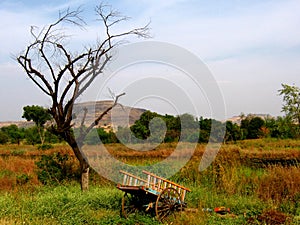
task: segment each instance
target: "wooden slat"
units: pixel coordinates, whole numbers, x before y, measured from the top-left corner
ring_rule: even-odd
[[[120,170],[119,172],[123,174],[124,174],[123,181],[123,185],[127,185],[132,186],[139,185],[147,183],[147,181],[141,178],[129,173],[125,171]],[[134,185],[132,184],[133,182],[134,180]]]
[[[188,190],[183,190],[182,194],[181,195],[181,200],[184,201],[185,199],[186,191]]]
[[[124,174],[123,181],[123,185],[125,185],[126,184],[127,176],[128,175]]]
[[[169,187],[173,186],[172,185],[185,190],[189,192],[191,191],[190,189],[180,185],[164,178],[158,176],[154,174],[147,171],[144,171],[142,172],[148,175],[148,180],[150,179],[149,177],[154,177],[160,179],[168,184]]]
[[[173,182],[164,178],[158,176],[147,171],[143,171],[143,173],[147,175],[147,180],[141,178],[125,171],[120,170],[120,173],[124,174],[123,181],[124,189],[127,185],[127,187],[134,187],[143,186],[147,188],[149,188],[157,192],[161,192],[162,190],[166,188],[171,187],[175,189],[179,192],[181,200],[183,203],[185,198],[187,190],[188,192],[192,191],[190,189]]]

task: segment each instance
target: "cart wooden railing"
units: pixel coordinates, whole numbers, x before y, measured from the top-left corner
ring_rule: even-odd
[[[185,187],[166,179],[156,175],[147,171],[143,171],[144,174],[147,175],[147,179],[143,179],[139,177],[122,170],[121,169],[120,173],[123,174],[123,180],[121,185],[130,187],[131,186],[144,188],[149,189],[150,192],[157,195],[167,188],[173,188],[179,192],[181,202],[184,202],[186,194],[186,192],[190,192],[191,190],[190,189]]]
[[[147,181],[141,178],[129,173],[125,171],[120,170],[119,172],[124,175],[123,176],[122,186],[146,186],[147,182]]]

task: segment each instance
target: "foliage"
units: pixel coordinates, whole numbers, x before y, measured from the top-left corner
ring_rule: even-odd
[[[139,120],[135,121],[134,125],[131,126],[129,130],[125,128],[120,128],[117,135],[123,141],[130,141],[130,143],[141,143],[144,139],[151,143],[172,142],[182,141],[187,142],[198,142],[199,138],[199,125],[197,120],[193,116],[188,114],[184,114],[179,116],[165,115],[161,115],[157,113],[149,111],[145,111],[141,116]],[[133,139],[129,131],[132,131],[134,137]]]
[[[119,126],[117,130],[116,135],[118,139],[117,140],[122,143],[132,143],[131,136],[131,129],[128,127],[123,127]]]
[[[7,136],[8,138],[10,143],[16,144],[14,143],[20,144],[20,143],[24,136],[24,129],[20,129],[14,124],[11,125],[3,127],[1,127],[1,132],[3,132],[2,134],[4,137],[4,141]]]
[[[34,126],[24,129],[24,135],[25,143],[28,144],[33,145],[40,144],[40,146],[46,145],[46,146],[50,144],[50,143],[55,144],[53,143],[58,143],[62,142],[61,138],[55,135],[48,131],[45,132],[44,143],[42,144],[39,134],[37,126]],[[46,144],[47,143],[49,144]]]
[[[114,132],[112,130],[106,131],[102,128],[98,128],[97,131],[98,135],[100,139],[103,144],[112,143],[116,143],[117,141],[117,139]]]
[[[47,130],[46,129],[45,136],[45,142],[48,143],[61,143],[63,141],[61,137],[54,134]]]
[[[149,142],[153,141],[166,143],[182,141],[189,142],[207,143],[208,141],[217,142],[235,142],[239,140],[250,139],[255,139],[267,137],[284,138],[295,138],[299,137],[298,131],[299,127],[290,120],[289,117],[280,117],[274,118],[269,116],[265,118],[263,118],[249,114],[248,116],[243,118],[240,125],[237,124],[230,121],[226,121],[225,124],[219,121],[212,119],[200,117],[199,120],[188,114],[184,114],[180,116],[162,115],[154,112],[146,111],[130,128],[124,127],[119,127],[116,135],[121,143],[131,143],[136,144],[146,140]],[[160,122],[164,122],[167,130],[164,134],[164,140],[160,135],[163,133],[155,132],[155,126],[157,130],[164,130]],[[222,131],[224,126],[226,126],[226,133],[223,141],[223,133]],[[151,121],[154,128],[152,133],[151,132]],[[114,143],[118,142],[115,138]],[[212,132],[212,127],[214,128],[213,133]],[[154,121],[156,117],[158,120]]]
[[[286,116],[291,118],[294,121],[298,123],[299,126],[300,124],[300,88],[296,86],[291,86],[286,84],[282,84],[282,89],[278,90],[279,94],[279,95],[283,96],[283,99],[284,103],[282,107],[282,111],[285,112]]]
[[[259,117],[255,117],[251,119],[250,120],[247,132],[247,138],[250,139],[256,139],[262,136],[262,130],[261,130],[265,123],[263,119]]]
[[[293,122],[291,118],[289,117],[280,117],[280,116],[276,118],[269,117],[265,118],[265,123],[261,130],[262,137],[268,137],[284,139],[291,138],[295,138],[295,139],[299,138],[299,126]]]
[[[114,132],[110,130],[111,131],[106,131],[102,128],[94,128],[88,133],[84,141],[84,144],[93,145],[99,144],[100,143],[104,144],[113,143],[117,143],[118,141],[116,136]],[[74,132],[79,132],[79,129],[74,129]]]
[[[262,118],[250,115],[241,121],[242,138],[245,139],[256,139],[264,135],[262,129],[265,123],[263,119]]]
[[[17,185],[22,185],[26,184],[30,181],[31,177],[26,174],[20,174],[22,175],[18,175],[16,178],[16,181]]]
[[[134,125],[132,127],[131,125],[131,130],[135,136],[138,140],[145,140],[151,136],[149,135],[153,135],[150,132],[150,121],[151,121],[155,118],[159,118],[160,116],[159,114],[154,112],[149,111],[145,111],[140,117],[139,120],[135,121]]]
[[[40,106],[36,105],[31,105],[33,106],[27,106],[23,107],[23,113],[22,118],[24,118],[28,121],[33,121],[36,125],[36,126],[41,128],[44,127],[45,123],[52,118],[48,110]]]
[[[53,145],[49,144],[42,144],[44,145],[39,145],[38,148],[40,150],[45,150],[53,148]]]
[[[46,122],[52,118],[48,110],[40,106],[34,105],[30,106],[27,106],[23,107],[23,113],[22,118],[24,118],[28,121],[33,121],[36,125],[37,129],[40,139],[42,145],[44,144],[45,138],[45,133],[44,126]]]
[[[35,125],[34,127],[30,127],[25,130],[25,139],[27,144],[35,145],[36,144],[41,144],[41,140],[37,130],[37,128]]]
[[[183,168],[170,179],[193,190],[185,196],[189,207],[197,209],[195,213],[187,212],[180,216],[174,225],[183,224],[260,224],[256,221],[268,221],[265,219],[270,217],[272,209],[279,211],[271,214],[282,218],[291,217],[296,222],[300,215],[299,194],[300,181],[299,174],[299,165],[275,165],[266,167],[265,165],[249,166],[248,160],[261,161],[279,157],[279,159],[294,158],[299,159],[299,140],[259,139],[255,140],[247,140],[223,145],[212,165],[204,171],[199,171],[198,167],[205,147],[204,143],[198,145],[194,155],[187,165]],[[1,187],[0,204],[0,223],[13,224],[65,224],[160,224],[153,218],[141,213],[127,220],[119,216],[121,198],[123,193],[110,183],[99,178],[93,178],[94,182],[89,191],[82,195],[73,179],[79,166],[73,167],[75,161],[69,156],[65,157],[66,152],[61,152],[58,157],[52,153],[65,150],[67,146],[57,146],[53,149],[42,152],[31,146],[6,145],[1,147],[1,151],[10,148],[9,157],[0,157],[0,183]],[[134,152],[119,144],[106,145],[108,149],[114,156],[126,159],[126,163],[134,163],[147,164],[153,162],[157,162],[157,158],[163,154],[169,155],[177,143],[165,143],[153,151],[143,152],[143,158],[139,157],[139,151]],[[60,185],[47,185],[39,186],[32,181],[36,178],[35,171],[42,171],[32,166],[33,159],[26,156],[36,154],[49,156],[48,160],[44,160],[47,168],[55,167],[52,174],[56,175],[55,169],[65,167],[66,172],[63,180],[59,181]],[[213,209],[213,207],[224,206],[229,207],[232,214],[220,216],[215,213],[202,212],[203,207]],[[23,154],[10,155],[10,151],[22,151]],[[13,185],[3,191],[8,182],[12,182]],[[37,161],[41,160],[40,156],[36,156]],[[183,154],[188,149],[182,149]]]
[[[59,153],[55,153],[51,155],[42,155],[41,159],[40,160],[36,162],[36,164],[38,168],[38,173],[37,171],[39,181],[43,184],[53,185],[54,184],[59,184],[63,181],[69,179],[75,179],[78,172],[74,171],[72,158],[71,158],[67,154],[63,155]]]
[[[0,131],[0,144],[5,144],[9,141],[9,137],[6,133],[1,130]]]
[[[199,120],[188,114],[180,115],[182,116],[162,115],[153,112],[147,111],[130,127],[118,127],[116,134],[111,130],[107,131],[102,128],[95,128],[90,131],[86,137],[84,144],[93,145],[101,143],[105,144],[112,143],[130,143],[134,144],[141,143],[145,141],[158,143],[162,142],[169,143],[181,141],[190,142],[206,143],[210,140],[211,141],[237,142],[239,140],[265,138],[277,138],[281,139],[294,138],[299,138],[299,125],[294,123],[290,117],[267,117],[263,119],[260,117],[254,116],[250,114],[242,119],[240,125],[227,120],[224,124],[216,120],[200,117]],[[34,145],[41,144],[41,140],[39,136],[38,127],[19,128],[15,125],[0,128],[0,144],[11,143],[19,143],[23,140],[28,144]],[[63,141],[62,137],[55,135],[47,130],[45,133],[45,143],[59,143]],[[223,141],[221,134],[224,126],[226,126],[226,133]],[[80,129],[74,127],[75,137],[79,135]],[[212,123],[214,126],[214,132],[211,134]],[[182,122],[186,128],[181,130]]]
[[[226,121],[226,127],[225,142],[232,141],[236,142],[237,140],[241,140],[241,129],[237,124],[233,123],[230,121]]]

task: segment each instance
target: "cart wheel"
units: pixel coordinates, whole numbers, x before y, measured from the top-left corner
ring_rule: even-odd
[[[135,197],[133,195],[126,193],[125,193],[122,199],[122,212],[121,210],[122,215],[124,218],[128,218],[129,215],[132,214],[136,213],[138,211],[138,207],[137,206]]]
[[[182,203],[180,199],[180,195],[176,189],[172,188],[165,188],[159,195],[156,201],[155,210],[157,219],[161,221],[162,222],[168,222],[171,224],[175,221],[176,217],[176,212],[181,212],[182,210]]]

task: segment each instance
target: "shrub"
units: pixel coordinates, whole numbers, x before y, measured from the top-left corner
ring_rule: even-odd
[[[9,140],[9,138],[7,134],[2,131],[0,131],[0,144],[6,144]]]
[[[25,155],[26,151],[24,150],[18,149],[20,150],[17,149],[15,150],[11,150],[10,154],[13,156],[21,156]]]
[[[23,185],[29,182],[31,178],[31,177],[26,174],[22,174],[17,176],[16,177],[16,181],[17,185]]]
[[[49,144],[42,144],[44,145],[39,145],[38,148],[40,150],[47,150],[53,148],[53,145]]]
[[[38,166],[38,171],[37,173],[39,181],[44,184],[58,184],[62,182],[63,180],[72,179],[76,178],[79,173],[78,168],[74,168],[74,162],[73,158],[72,158],[67,155],[63,155],[60,153],[55,153],[51,155],[43,155],[40,160],[36,162],[37,168]]]

